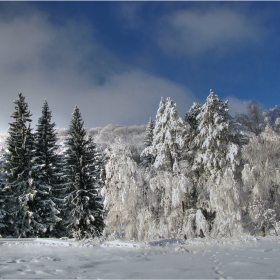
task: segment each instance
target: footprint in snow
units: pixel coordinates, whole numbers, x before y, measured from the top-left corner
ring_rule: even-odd
[[[61,261],[61,259],[56,258],[52,258],[48,257],[46,258],[50,261]]]

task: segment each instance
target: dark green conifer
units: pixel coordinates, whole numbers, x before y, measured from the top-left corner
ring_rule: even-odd
[[[63,226],[64,224],[66,234],[71,237],[82,238],[90,238],[101,235],[104,227],[103,216],[103,205],[102,198],[100,194],[100,190],[104,183],[102,174],[104,173],[103,161],[96,149],[91,137],[86,137],[86,131],[83,127],[83,123],[81,115],[77,106],[74,110],[69,129],[66,141],[65,162],[64,176],[66,181],[66,185],[68,189],[68,193],[65,199],[65,204],[63,210]]]
[[[18,99],[14,101],[15,106],[15,110],[11,117],[15,120],[9,124],[7,143],[7,151],[4,155],[5,161],[3,165],[3,169],[5,173],[4,184],[5,193],[4,198],[5,209],[7,213],[6,220],[6,230],[12,235],[18,237],[28,236],[32,227],[31,222],[33,218],[33,214],[31,210],[34,198],[36,192],[34,186],[32,176],[33,143],[34,141],[30,125],[31,121],[30,117],[32,116],[28,109],[28,105],[25,101],[25,97],[20,93],[18,95]]]
[[[57,222],[60,220],[59,216],[59,203],[63,200],[59,201],[59,193],[61,185],[61,178],[62,158],[58,153],[59,146],[56,143],[58,139],[55,130],[55,123],[50,122],[52,117],[47,101],[45,101],[42,110],[42,116],[39,118],[37,128],[35,134],[34,153],[35,157],[33,170],[34,184],[36,188],[36,194],[34,203],[33,216],[34,216],[33,225],[34,235],[39,234],[41,236],[48,237],[54,235],[53,231]]]
[[[146,131],[146,137],[144,143],[144,148],[146,148],[152,146],[153,141],[153,137],[154,123],[152,119],[150,117],[150,119],[147,126]],[[146,155],[142,155],[141,157],[141,161],[140,165],[143,167],[147,167],[154,163],[155,158],[154,157],[152,154],[148,154]]]

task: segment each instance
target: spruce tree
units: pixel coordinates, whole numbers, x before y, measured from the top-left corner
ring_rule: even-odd
[[[152,119],[150,117],[150,119],[147,126],[146,131],[146,137],[144,143],[144,148],[151,147],[153,142],[153,137],[154,123]],[[154,163],[154,158],[152,154],[147,154],[149,155],[143,155],[141,158],[141,166],[145,168]]]
[[[15,111],[11,117],[15,120],[9,126],[7,142],[7,150],[4,155],[5,161],[3,167],[5,174],[5,209],[7,213],[7,231],[14,236],[20,237],[29,235],[31,230],[31,222],[33,218],[33,214],[31,210],[33,204],[33,200],[36,193],[34,186],[32,177],[33,141],[34,141],[30,125],[31,121],[30,117],[32,116],[28,109],[28,105],[25,101],[25,97],[20,93],[18,95],[18,99],[14,101],[15,107]]]
[[[51,123],[51,113],[47,101],[45,101],[42,110],[42,115],[39,119],[35,133],[34,153],[35,157],[33,170],[34,184],[36,188],[36,194],[34,202],[33,217],[34,217],[33,224],[34,235],[39,234],[42,236],[47,237],[51,236],[56,224],[60,219],[58,216],[59,212],[55,203],[59,203],[58,193],[61,185],[61,177],[62,159],[58,152],[59,147],[56,143],[58,139],[55,130],[55,123]]]
[[[65,162],[64,176],[66,181],[66,186],[68,189],[65,199],[65,204],[63,208],[63,224],[66,230],[66,234],[71,237],[80,238],[90,238],[101,235],[104,227],[103,216],[103,203],[100,191],[104,183],[104,176],[102,176],[104,170],[102,158],[96,149],[91,137],[86,138],[86,131],[83,127],[83,123],[81,115],[78,108],[76,107],[73,113],[66,141]]]

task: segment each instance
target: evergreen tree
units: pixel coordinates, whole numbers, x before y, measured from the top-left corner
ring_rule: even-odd
[[[149,122],[146,129],[146,137],[144,143],[144,148],[151,147],[153,142],[153,137],[154,123],[152,119],[150,118]],[[142,157],[141,158],[141,166],[146,167],[154,163],[154,158],[152,154],[149,154]]]
[[[172,98],[167,98],[166,104],[162,97],[157,113],[155,122],[155,126],[153,132],[153,139],[152,146],[145,148],[142,153],[142,157],[150,154],[155,157],[154,168],[161,169],[167,171],[180,171],[179,162],[182,156],[182,152],[184,149],[184,138],[188,128],[187,124],[178,116],[176,108],[176,104],[170,99]]]
[[[201,105],[197,103],[194,103],[187,113],[186,112],[185,121],[190,125],[190,129],[187,132],[185,136],[185,143],[186,155],[187,163],[188,161],[187,167],[192,166],[196,152],[195,150],[194,139],[197,135],[199,131],[198,130],[198,126],[199,124],[197,118],[201,111]],[[190,168],[186,168],[185,171],[186,175],[190,175],[191,176],[192,171]]]
[[[223,236],[239,234],[241,229],[240,195],[241,187],[241,171],[242,167],[240,150],[241,136],[237,125],[229,114],[227,101],[223,102],[210,89],[210,93],[196,118],[198,123],[197,130],[197,134],[193,140],[194,158],[191,166],[193,173],[193,179],[196,184],[198,195],[197,207],[210,212],[205,216],[211,217],[211,212],[216,214],[212,230],[213,236]]]
[[[210,94],[207,98],[206,102],[201,108],[199,113],[196,118],[197,124],[196,136],[194,138],[192,147],[195,151],[194,162],[191,169],[196,172],[198,180],[203,175],[203,180],[212,175],[218,175],[219,171],[228,166],[234,167],[239,164],[239,157],[237,157],[240,151],[239,147],[241,136],[238,126],[228,112],[228,101],[224,102],[219,99],[217,95],[214,94],[212,90],[210,90]]]
[[[198,126],[197,116],[198,116],[201,111],[201,105],[195,102],[194,102],[192,106],[186,114],[185,119],[185,120],[190,126],[193,131],[196,131]]]
[[[61,179],[61,175],[60,171],[62,167],[62,159],[58,152],[59,147],[56,143],[58,139],[55,130],[55,123],[51,123],[51,113],[47,101],[45,101],[42,110],[42,116],[39,118],[37,128],[35,134],[35,149],[34,153],[35,155],[33,172],[34,182],[36,189],[36,194],[34,202],[33,216],[34,218],[33,223],[34,235],[39,232],[41,236],[49,237],[51,234],[56,224],[60,219],[58,216],[59,212],[57,209],[55,202],[59,202],[58,193],[60,191]]]
[[[73,113],[66,141],[65,162],[64,176],[66,180],[66,185],[68,189],[68,193],[65,198],[65,204],[63,208],[63,224],[69,236],[79,238],[89,238],[101,235],[104,227],[103,216],[103,203],[100,191],[104,183],[104,174],[103,161],[94,144],[91,137],[86,138],[86,131],[83,127],[83,123],[81,115],[78,108],[76,107]]]
[[[31,230],[31,221],[33,218],[33,214],[31,210],[35,193],[36,193],[33,182],[32,175],[33,141],[34,141],[30,125],[31,121],[30,117],[32,116],[28,109],[28,105],[25,101],[25,97],[19,92],[18,98],[15,102],[15,111],[11,117],[15,120],[10,125],[8,131],[9,135],[7,139],[7,151],[4,155],[5,161],[3,167],[5,174],[5,209],[7,213],[7,231],[14,236],[28,236]]]
[[[3,169],[4,160],[3,155],[3,151],[1,151],[0,158],[0,237],[6,235],[5,232],[7,226],[6,223],[5,219],[7,214],[5,208],[5,199],[4,188]]]
[[[6,221],[6,215],[7,215],[6,211],[4,207],[5,207],[4,198],[4,193],[2,188],[3,186],[1,181],[0,192],[0,237],[1,237],[5,235],[6,226],[7,228]]]

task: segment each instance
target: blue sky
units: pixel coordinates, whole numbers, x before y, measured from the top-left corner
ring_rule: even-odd
[[[244,111],[244,101],[255,99],[264,108],[270,108],[279,103],[280,89],[280,2],[183,2],[0,2],[0,54],[1,58],[0,71],[0,91],[1,95],[0,112],[0,132],[5,133],[11,120],[10,116],[14,109],[13,100],[17,99],[17,92],[23,92],[33,115],[33,126],[36,125],[44,100],[47,99],[57,126],[67,128],[75,105],[79,107],[87,127],[104,126],[111,123],[124,125],[147,124],[149,117],[154,118],[161,97],[171,97],[177,104],[179,114],[182,118],[194,102],[204,103],[211,88],[223,100],[228,99],[231,113]]]

